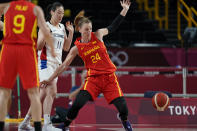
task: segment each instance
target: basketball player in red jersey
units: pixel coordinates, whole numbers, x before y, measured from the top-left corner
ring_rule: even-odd
[[[27,90],[28,94],[31,104],[32,109],[31,113],[34,121],[35,131],[41,131],[41,104],[39,94],[39,87],[38,89],[39,84],[38,69],[36,52],[37,24],[44,33],[45,38],[47,42],[50,46],[52,50],[52,56],[56,57],[55,56],[53,44],[53,38],[47,26],[45,21],[43,12],[41,8],[35,5],[30,2],[23,0],[14,1],[9,3],[4,4],[0,4],[0,10],[3,10],[4,14],[4,20],[3,31],[4,37],[2,41],[2,47],[0,55],[0,115],[0,131],[2,131],[4,127],[4,120],[7,113],[7,104],[11,93],[11,89],[13,88],[17,75],[19,75],[23,84],[23,88]]]
[[[74,22],[76,27],[76,31],[78,31],[81,33],[81,37],[76,39],[75,44],[76,46],[72,47],[71,51],[70,51],[62,65],[61,65],[47,81],[43,81],[43,84],[49,84],[54,79],[69,66],[72,61],[77,54],[83,59],[85,66],[87,70],[87,76],[86,80],[82,89],[77,96],[72,106],[68,112],[66,119],[62,127],[63,130],[69,130],[68,127],[70,124],[76,117],[80,109],[85,105],[87,101],[91,100],[95,100],[100,93],[103,93],[105,98],[109,104],[113,104],[119,112],[118,116],[121,120],[122,124],[126,131],[132,131],[131,125],[127,118],[128,116],[128,110],[126,102],[123,96],[122,90],[120,89],[119,84],[117,78],[115,74],[116,68],[114,64],[112,63],[110,59],[103,41],[103,36],[104,36],[112,32],[117,28],[124,18],[131,4],[129,0],[124,0],[120,2],[123,8],[120,13],[112,23],[111,25],[106,28],[99,29],[95,32],[92,32],[92,23],[89,18],[84,16],[84,11],[81,11],[76,17]]]

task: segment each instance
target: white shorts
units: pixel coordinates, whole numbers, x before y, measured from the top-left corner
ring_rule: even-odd
[[[38,63],[39,75],[39,81],[41,82],[48,79],[55,71],[59,66],[59,64],[56,64],[48,62],[46,63],[46,67],[42,68],[41,67],[41,62]],[[57,84],[57,82],[58,78],[57,76],[54,80]]]

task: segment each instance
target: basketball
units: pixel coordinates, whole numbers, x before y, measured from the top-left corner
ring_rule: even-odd
[[[169,107],[170,101],[170,100],[167,94],[163,93],[159,92],[161,93],[157,93],[153,96],[152,100],[152,104],[154,108],[158,111],[165,111],[163,110],[167,109],[168,105]]]

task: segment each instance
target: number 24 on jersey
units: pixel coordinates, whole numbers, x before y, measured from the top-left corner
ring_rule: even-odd
[[[92,63],[97,63],[97,61],[101,60],[101,58],[97,52],[95,55],[93,55],[90,57],[92,61]]]

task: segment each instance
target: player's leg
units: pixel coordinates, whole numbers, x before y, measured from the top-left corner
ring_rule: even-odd
[[[18,129],[19,131],[22,130],[32,130],[33,128],[30,123],[30,122],[32,118],[31,115],[32,117],[31,112],[31,107],[30,107],[23,121],[19,124]],[[40,99],[41,101],[45,98],[46,94],[46,90],[47,89],[44,88],[40,89]]]
[[[51,112],[53,103],[57,93],[57,81],[58,79],[57,78],[53,80],[52,83],[45,88],[41,88],[41,92],[45,92],[45,96],[43,100],[43,108],[44,122],[43,131],[53,130],[55,131],[55,130],[59,131],[61,129],[58,129],[52,126],[52,121],[51,123],[50,116]],[[42,61],[39,65],[40,82],[44,80],[47,80],[54,72],[59,65],[49,62],[46,61],[46,66],[41,65],[43,64]]]
[[[19,124],[18,131],[25,130],[33,130],[33,128],[30,123],[31,119],[32,119],[31,108],[32,107],[30,107],[23,121]],[[40,94],[39,92],[40,96],[40,99],[42,102],[43,98],[45,98],[46,94],[46,90],[44,89],[40,89]]]
[[[60,125],[59,127],[63,129],[64,131],[68,131],[70,129],[68,128],[72,121],[73,120],[77,117],[79,110],[90,100],[95,100],[98,96],[100,93],[100,91],[96,85],[94,83],[98,80],[94,77],[88,77],[85,81],[85,82],[82,88],[78,94],[77,95],[75,99],[75,100],[72,105],[69,109],[68,113],[65,119],[64,124]]]
[[[30,123],[31,119],[31,107],[30,107],[23,121],[19,124],[18,129],[18,131],[25,130],[33,130],[33,128]]]
[[[126,131],[132,131],[132,127],[128,119],[128,106],[127,108],[126,99],[125,101],[124,97],[119,97],[117,98],[111,102],[117,109],[119,112],[117,118],[118,116],[118,118],[121,122]]]
[[[23,88],[27,90],[28,96],[30,100],[30,104],[32,117],[34,122],[35,130],[36,131],[41,131],[41,104],[39,90],[39,81],[38,68],[37,61],[36,50],[34,47],[28,46],[20,46],[22,47],[18,49],[19,58],[18,56],[18,73],[21,79],[23,86]]]
[[[73,104],[69,110],[66,119],[65,117],[64,126],[63,124],[61,128],[66,128],[71,124],[72,120],[74,120],[77,116],[79,111],[88,101],[92,99],[92,97],[89,92],[85,90],[81,90],[77,96]]]
[[[4,122],[5,117],[7,113],[7,107],[8,101],[11,95],[11,89],[13,88],[15,80],[16,80],[17,71],[16,64],[17,64],[16,59],[17,55],[16,53],[16,49],[15,47],[11,45],[3,44],[1,49],[0,56],[0,129],[1,131],[3,130]]]
[[[57,90],[56,82],[55,80],[50,84],[52,85],[50,85],[45,88],[46,90],[46,96],[43,102],[43,108],[44,120],[43,131],[53,130],[56,131],[62,131],[59,129],[55,128],[52,124],[51,119],[50,121],[50,116],[52,108],[53,102],[56,96]]]
[[[27,89],[28,95],[28,96],[30,100],[31,106],[30,104],[31,110],[32,118],[34,122],[35,130],[36,131],[41,131],[41,103],[39,95],[39,88],[37,87],[33,88],[31,88]]]
[[[10,117],[9,113],[12,103],[12,95],[10,95],[8,102],[7,108],[7,112],[8,112],[6,116],[6,118],[9,118]]]
[[[7,106],[9,98],[11,95],[11,89],[5,88],[0,87],[0,131],[3,131],[4,127],[4,123],[5,117],[7,113]]]
[[[103,92],[104,96],[110,105],[111,104],[115,105],[115,106],[119,112],[118,118],[119,116],[121,121],[121,122],[126,131],[132,131],[132,128],[130,123],[127,118],[128,116],[128,110],[126,102],[123,96],[123,94],[121,88],[120,88],[118,80],[115,74],[115,73],[110,75],[105,79],[109,79],[107,80],[106,81],[106,86],[107,87],[103,88]]]
[[[72,121],[73,120],[77,117],[79,110],[90,100],[95,100],[98,96],[100,93],[100,88],[99,88],[93,83],[98,83],[96,82],[101,80],[97,78],[99,77],[88,77],[85,81],[85,82],[82,88],[76,97],[76,98],[68,112],[66,119],[63,126],[68,127]]]
[[[56,82],[53,81],[51,84],[52,85],[47,86],[46,89],[46,96],[43,102],[43,106],[44,120],[44,124],[48,124],[52,123],[50,121],[50,116],[53,102],[55,97],[56,97],[57,89]]]

